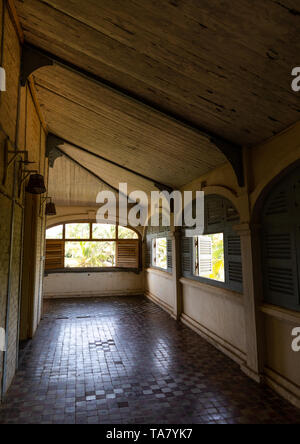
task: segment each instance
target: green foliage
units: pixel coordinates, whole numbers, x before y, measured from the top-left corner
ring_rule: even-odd
[[[67,242],[66,244],[65,265],[72,268],[77,267],[89,268],[102,267],[112,267],[115,265],[116,247],[116,243],[112,241],[113,242],[85,242]]]
[[[223,235],[217,234],[215,235],[211,235],[212,241],[212,258],[213,272],[209,277],[209,278],[220,281],[224,281],[224,248]]]
[[[89,223],[74,223],[72,224],[67,224],[66,227],[66,238],[69,239],[89,239],[90,237],[90,227]]]
[[[158,267],[165,269],[167,269],[167,239],[165,238],[158,238],[156,242],[156,255],[157,261],[156,263]]]
[[[93,224],[92,231],[93,240],[94,239],[115,239],[116,237],[116,227],[115,225],[107,224]]]
[[[119,227],[119,231],[118,233],[119,239],[138,239],[138,237],[137,233],[130,229],[120,226]]]

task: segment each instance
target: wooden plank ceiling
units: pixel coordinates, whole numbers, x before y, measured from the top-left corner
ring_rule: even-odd
[[[300,42],[298,37],[300,17],[299,0],[233,0],[229,1],[211,0],[56,0],[17,0],[16,4],[26,41],[86,70],[195,126],[201,127],[239,145],[253,146],[288,127],[300,118],[299,95],[291,91],[291,69],[299,62]],[[225,162],[225,158],[213,144],[196,132],[150,109],[62,67],[55,66],[40,69],[34,73],[39,101],[50,131],[74,143],[170,186],[179,187]],[[128,181],[130,188],[153,189],[153,184],[77,150],[68,145],[63,148],[81,163],[115,186],[122,180]]]
[[[71,205],[76,206],[95,206],[97,196],[100,191],[107,190],[108,188],[102,184],[95,178],[73,162],[63,156],[55,160],[55,167],[50,169],[48,188],[48,194],[58,206],[67,206]]]

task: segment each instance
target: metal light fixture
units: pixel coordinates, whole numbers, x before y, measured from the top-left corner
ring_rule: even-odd
[[[38,174],[34,174],[30,175],[29,181],[26,187],[26,192],[31,193],[29,194],[40,195],[46,193],[46,189],[45,185],[44,178],[42,175]]]
[[[54,203],[52,202],[52,198],[50,197],[44,197],[46,198],[41,198],[40,211],[40,216],[42,216],[42,213],[44,205],[46,202],[45,211],[45,215],[48,216],[54,216],[57,214],[56,211],[56,207]]]
[[[56,207],[54,203],[52,201],[50,197],[50,202],[47,202],[46,205],[45,212],[46,216],[55,216],[56,214]]]

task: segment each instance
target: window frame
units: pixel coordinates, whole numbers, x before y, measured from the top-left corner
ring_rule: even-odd
[[[193,273],[194,277],[195,277],[207,280],[208,282],[224,284],[226,283],[226,270],[225,249],[224,232],[220,231],[222,232],[212,233],[206,233],[200,236],[194,236],[193,239],[193,258],[192,256],[193,264]],[[213,236],[216,235],[222,235],[223,251],[224,274],[224,281],[207,277],[200,274],[200,266],[199,247],[200,249],[199,242],[199,238],[202,237],[208,237]]]
[[[240,235],[235,231],[234,227],[240,223],[240,217],[238,212],[231,201],[223,196],[215,194],[205,196],[205,225],[203,235],[223,234],[224,250],[224,262],[225,282],[219,281],[196,275],[194,271],[194,237],[186,237],[186,233],[187,227],[183,227],[182,231],[181,246],[181,251],[182,273],[183,277],[195,281],[215,287],[224,288],[237,293],[242,294],[244,285],[243,280],[243,268]],[[231,248],[236,240],[238,243],[237,248]]]
[[[159,236],[152,238],[151,246],[152,252],[151,258],[152,256],[152,263],[151,265],[157,269],[168,272],[168,237],[166,236]],[[157,242],[161,239],[165,239],[166,241],[166,266],[165,268],[157,266]]]
[[[45,273],[72,272],[101,272],[110,271],[108,272],[117,271],[130,271],[141,272],[141,235],[137,230],[129,226],[123,227],[132,231],[137,235],[137,239],[119,239],[119,226],[123,226],[118,223],[114,224],[106,224],[109,225],[115,225],[116,228],[115,233],[115,238],[93,239],[93,224],[97,224],[97,221],[74,220],[57,223],[49,226],[45,229],[46,251],[45,257],[47,261],[47,243],[53,243],[55,242],[63,244],[63,259],[64,267],[56,268],[47,268],[46,263],[45,264]],[[116,265],[112,267],[65,267],[65,247],[67,242],[115,242],[115,259]],[[136,253],[137,267],[126,267],[118,266],[118,249],[119,245],[129,243],[136,246]],[[70,224],[89,224],[89,238],[84,239],[66,238],[66,225]],[[63,234],[62,239],[47,239],[47,230],[61,225],[63,226]]]

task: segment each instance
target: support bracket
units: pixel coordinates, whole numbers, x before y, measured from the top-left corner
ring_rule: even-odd
[[[24,156],[24,160],[19,161],[24,164],[28,164],[30,163],[28,159],[28,151],[22,150],[16,150],[10,149],[11,142],[10,142],[8,136],[5,140],[4,145],[4,157],[3,170],[2,185],[5,186],[9,167],[14,163],[18,156]]]
[[[41,197],[40,202],[40,210],[39,214],[41,217],[43,207],[44,205],[47,201],[48,200],[51,198],[47,196],[45,197]]]
[[[158,190],[162,192],[165,191],[166,191],[171,194],[174,190],[173,188],[166,185],[164,185],[160,183],[155,182],[154,185]]]
[[[62,152],[59,148],[60,145],[64,145],[65,144],[65,140],[51,133],[49,133],[47,137],[46,148],[46,157],[48,158],[50,167],[53,168],[56,159],[63,156]]]
[[[54,63],[52,59],[46,55],[36,50],[31,46],[24,45],[22,50],[21,69],[21,77],[20,75],[21,86],[24,87],[29,76],[36,70],[42,67],[47,66],[53,66]]]
[[[229,142],[216,136],[210,137],[210,140],[225,156],[230,163],[235,173],[240,187],[244,187],[245,185],[244,165],[243,162],[243,154],[242,147],[232,144]]]

